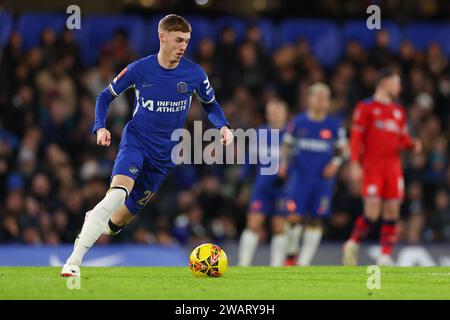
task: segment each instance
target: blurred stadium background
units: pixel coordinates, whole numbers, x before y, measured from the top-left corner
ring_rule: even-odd
[[[411,131],[424,142],[425,154],[416,156],[405,155],[406,198],[402,208],[400,243],[395,255],[403,264],[450,265],[450,172],[449,168],[450,72],[450,2],[442,0],[403,0],[381,1],[357,0],[288,1],[274,0],[226,1],[210,0],[154,0],[76,1],[81,9],[81,29],[71,31],[66,28],[66,9],[73,1],[0,1],[0,265],[58,265],[68,256],[72,242],[82,225],[85,212],[101,200],[107,188],[122,129],[131,115],[133,93],[129,92],[114,101],[110,109],[108,125],[113,134],[112,144],[108,149],[97,147],[92,130],[96,96],[127,63],[158,50],[157,23],[164,14],[173,13],[184,15],[191,23],[193,32],[187,55],[204,67],[233,128],[252,128],[264,123],[264,102],[276,94],[289,103],[291,116],[305,109],[306,87],[316,81],[324,81],[332,87],[332,112],[348,123],[356,101],[371,94],[378,69],[389,65],[401,71],[404,87],[402,100],[407,110]],[[185,265],[188,253],[197,243],[213,241],[224,246],[233,265],[236,260],[236,242],[244,226],[251,180],[238,192],[240,166],[182,165],[173,170],[158,194],[134,222],[116,237],[102,237],[87,258],[92,265]],[[332,216],[327,222],[324,243],[314,263],[340,264],[340,246],[349,234],[355,217],[363,210],[357,187],[349,182],[348,167],[344,164],[339,173]],[[381,31],[366,29],[366,9],[371,3],[381,6]],[[194,102],[186,127],[191,127],[194,120],[203,119],[201,106]],[[268,246],[263,246],[257,253],[257,264],[268,264]],[[370,263],[374,247],[368,246],[362,262]],[[270,234],[268,227],[261,239],[268,241]],[[378,240],[376,229],[370,239]]]

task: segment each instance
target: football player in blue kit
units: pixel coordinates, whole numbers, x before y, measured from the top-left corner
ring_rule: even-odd
[[[288,256],[285,265],[310,265],[320,243],[322,235],[322,220],[328,217],[331,211],[331,203],[335,182],[335,176],[341,164],[348,153],[346,133],[339,120],[327,114],[330,104],[330,89],[326,84],[316,83],[309,88],[308,105],[307,111],[296,116],[287,126],[281,153],[281,162],[279,175],[286,176],[287,167],[289,163],[289,174],[292,186],[287,197],[286,205],[290,227],[287,231],[288,235]],[[302,247],[299,254],[299,243],[303,231]],[[301,224],[305,222],[305,227]]]
[[[247,266],[251,265],[253,259],[258,245],[261,231],[264,226],[265,219],[270,217],[272,228],[270,266],[282,266],[286,255],[287,239],[284,228],[286,223],[285,216],[283,209],[283,187],[279,182],[278,174],[267,175],[261,174],[260,168],[263,164],[252,165],[247,161],[241,173],[240,181],[244,180],[249,176],[251,169],[256,169],[255,177],[252,188],[249,204],[249,208],[246,227],[241,236],[239,244],[238,263],[241,266]],[[287,105],[284,101],[277,99],[272,99],[267,102],[265,110],[266,112],[267,124],[263,125],[257,129],[258,139],[263,135],[267,135],[267,146],[263,146],[258,143],[250,146],[249,151],[258,154],[258,152],[265,152],[269,149],[278,153],[270,155],[279,158],[279,149],[282,137],[287,120],[288,114],[288,109]],[[270,129],[276,129],[280,130],[279,141],[270,141]],[[266,147],[265,151],[260,149]]]
[[[102,234],[115,234],[132,219],[137,212],[144,207],[163,181],[170,168],[174,166],[171,157],[172,148],[179,142],[171,140],[172,132],[183,127],[188,114],[193,94],[199,99],[211,123],[220,131],[222,144],[232,143],[233,135],[226,120],[222,109],[215,98],[214,92],[204,71],[199,65],[183,57],[191,35],[191,26],[184,18],[174,14],[170,14],[161,19],[158,26],[160,48],[158,53],[145,57],[130,64],[101,92],[96,101],[94,131],[97,136],[97,145],[109,147],[111,140],[111,134],[106,128],[106,118],[110,102],[129,88],[135,91],[135,103],[132,119],[128,122],[123,131],[118,153],[112,171],[110,188],[103,199],[87,215],[81,231],[75,243],[73,252],[60,272],[62,276],[80,276],[80,266],[84,256]]]

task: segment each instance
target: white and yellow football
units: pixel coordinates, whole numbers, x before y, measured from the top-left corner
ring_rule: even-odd
[[[189,263],[189,267],[193,274],[197,277],[221,277],[226,272],[228,264],[227,256],[221,247],[210,243],[206,243],[198,246],[193,250],[190,256]]]

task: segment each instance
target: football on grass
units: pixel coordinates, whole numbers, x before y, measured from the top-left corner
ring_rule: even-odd
[[[221,277],[226,272],[228,263],[226,255],[222,248],[216,245],[209,243],[197,246],[192,252],[190,256],[189,266],[193,274],[197,277]]]

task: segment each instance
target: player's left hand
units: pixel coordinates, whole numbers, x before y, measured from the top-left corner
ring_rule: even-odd
[[[421,139],[414,139],[413,144],[414,142],[413,152],[416,154],[420,154],[423,150],[423,145],[421,141],[419,140]]]
[[[323,171],[323,177],[329,179],[335,176],[340,166],[333,161],[330,161],[325,167]]]
[[[231,130],[226,126],[225,126],[220,129],[220,134],[221,136],[220,141],[223,145],[227,145],[231,144],[234,138],[234,136]]]

